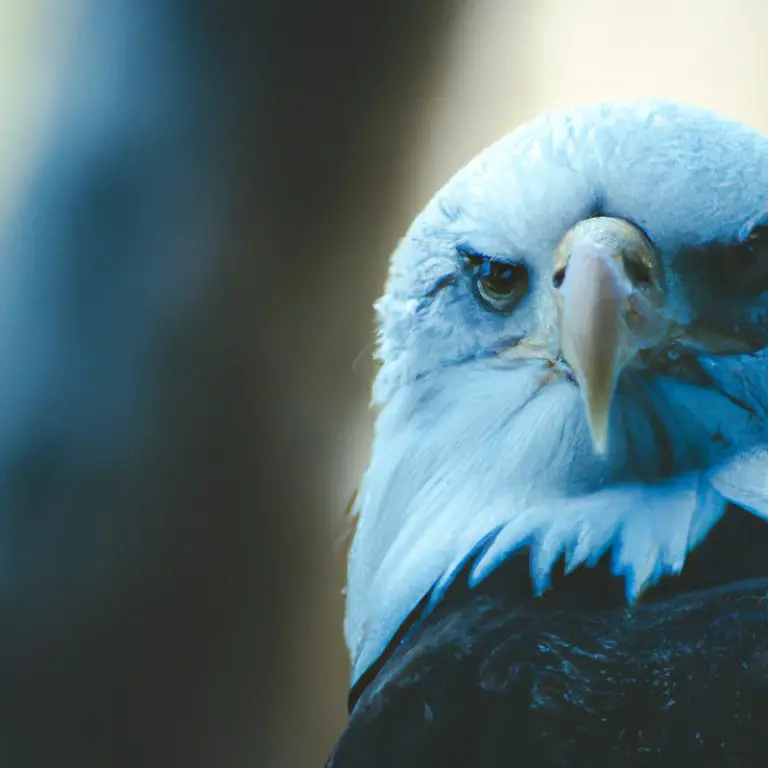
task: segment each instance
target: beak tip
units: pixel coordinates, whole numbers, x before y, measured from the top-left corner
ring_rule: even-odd
[[[590,431],[595,452],[598,456],[603,457],[607,454],[608,444],[608,428],[607,420],[599,424],[590,424]]]
[[[596,455],[600,457],[605,457],[607,453],[607,436],[598,436],[593,439],[594,446]]]
[[[607,391],[603,391],[599,397],[590,396],[592,392],[586,391],[586,413],[588,429],[595,454],[603,458],[608,452],[610,417],[611,407],[613,399],[613,388]]]

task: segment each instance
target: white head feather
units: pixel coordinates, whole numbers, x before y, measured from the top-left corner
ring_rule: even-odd
[[[489,533],[495,536],[474,567],[472,578],[478,581],[514,550],[530,544],[533,584],[543,589],[555,560],[564,553],[568,567],[594,563],[610,547],[617,574],[625,575],[629,600],[665,573],[675,573],[721,515],[727,499],[768,518],[768,250],[755,256],[767,292],[754,293],[755,281],[723,288],[716,277],[729,262],[729,247],[743,242],[768,215],[768,141],[749,129],[693,107],[658,102],[629,102],[593,106],[540,118],[500,140],[459,172],[419,215],[393,257],[385,296],[378,302],[380,371],[374,386],[374,404],[379,410],[372,457],[356,500],[357,528],[349,560],[346,635],[356,679],[373,663],[411,610],[435,586],[435,600],[458,566]],[[749,354],[710,354],[706,347],[682,350],[699,375],[678,375],[676,346],[659,351],[664,365],[623,372],[611,407],[609,451],[603,456],[595,452],[581,392],[564,377],[541,385],[553,369],[547,355],[559,348],[557,302],[551,282],[555,251],[568,230],[596,212],[634,222],[656,247],[666,283],[664,313],[670,323],[749,338]],[[479,303],[460,255],[462,248],[503,260],[525,260],[531,276],[526,296],[511,314],[491,313]],[[520,344],[534,336],[543,351]]]

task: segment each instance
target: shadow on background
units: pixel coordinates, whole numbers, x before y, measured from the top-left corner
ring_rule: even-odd
[[[348,386],[355,351],[367,347],[371,329],[370,304],[383,277],[384,253],[353,253],[338,245],[337,232],[392,192],[396,169],[407,164],[409,118],[427,76],[431,44],[442,28],[451,3],[261,2],[249,5],[198,0],[80,0],[67,51],[48,62],[53,104],[34,139],[38,144],[3,231],[0,412],[1,537],[0,763],[9,766],[287,766],[322,765],[345,718],[346,664],[341,636],[342,550],[327,621],[334,625],[335,646],[308,632],[317,615],[318,547],[335,525],[327,510],[335,453],[350,399],[346,386],[367,387],[366,375]],[[53,3],[36,2],[39,30],[61,21]]]

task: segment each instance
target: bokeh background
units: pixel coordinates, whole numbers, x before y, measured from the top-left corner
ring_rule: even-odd
[[[411,220],[437,188],[477,151],[524,120],[550,108],[599,99],[653,96],[689,100],[768,130],[768,101],[761,84],[768,67],[768,5],[760,0],[579,0],[424,0],[420,3],[180,0],[0,0],[0,764],[212,768],[321,766],[344,724],[348,670],[342,632],[346,506],[366,462],[372,417],[367,407],[371,366],[372,302],[381,292],[389,254]]]

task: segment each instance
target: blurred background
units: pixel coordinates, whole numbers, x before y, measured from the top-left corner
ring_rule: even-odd
[[[2,765],[156,766],[289,768],[322,765],[345,721],[348,668],[342,633],[347,504],[366,462],[373,418],[367,407],[371,373],[372,303],[382,290],[389,254],[417,211],[456,169],[498,136],[546,109],[599,99],[653,96],[689,100],[768,130],[768,103],[759,86],[768,65],[768,6],[760,0],[646,0],[643,4],[590,0],[428,0],[412,4],[277,0],[241,4],[225,0],[0,0],[0,759]]]

